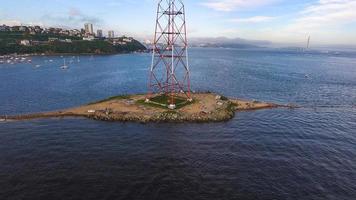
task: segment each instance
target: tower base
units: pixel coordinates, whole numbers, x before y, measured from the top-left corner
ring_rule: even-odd
[[[176,109],[176,105],[175,104],[171,104],[167,106],[169,107],[168,108],[172,110]]]

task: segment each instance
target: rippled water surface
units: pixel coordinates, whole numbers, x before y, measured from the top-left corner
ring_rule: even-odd
[[[78,119],[52,119],[5,123],[0,123],[0,199],[198,199],[356,199],[356,54],[351,52],[297,52],[265,49],[253,50],[209,49],[191,49],[192,86],[195,91],[218,91],[228,96],[282,103],[294,103],[300,105],[300,109],[293,110],[281,109],[239,113],[230,122],[211,124],[156,124],[112,123]],[[61,57],[35,57],[32,64],[0,65],[0,114],[15,114],[54,110],[80,105],[114,95],[145,92],[147,69],[151,59],[147,53],[127,55],[80,57],[80,64],[74,58],[68,71],[63,71],[59,68],[63,61]]]

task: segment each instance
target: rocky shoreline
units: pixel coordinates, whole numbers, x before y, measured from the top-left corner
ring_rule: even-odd
[[[179,123],[186,122],[200,123],[228,121],[234,117],[236,112],[243,111],[248,111],[264,109],[283,108],[296,108],[296,106],[288,105],[281,105],[261,102],[227,98],[213,93],[196,93],[192,95],[195,102],[179,109],[171,110],[167,108],[154,106],[148,104],[142,103],[145,98],[145,95],[136,95],[112,97],[98,102],[74,108],[59,111],[12,116],[0,116],[0,122],[9,121],[15,121],[52,118],[79,117],[103,121],[134,122],[146,123],[153,122],[175,122]]]

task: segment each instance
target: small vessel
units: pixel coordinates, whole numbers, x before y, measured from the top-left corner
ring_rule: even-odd
[[[79,63],[80,62],[79,55],[77,58],[77,62]]]
[[[66,61],[64,57],[64,63],[61,67],[61,69],[63,69],[64,70],[70,68],[66,65]]]
[[[35,65],[36,68],[38,68],[42,65],[36,64],[38,65]]]

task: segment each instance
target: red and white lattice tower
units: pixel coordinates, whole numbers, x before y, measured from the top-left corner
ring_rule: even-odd
[[[190,73],[188,59],[188,53],[187,34],[185,16],[185,8],[182,0],[160,0],[158,5],[154,40],[153,45],[152,61],[149,78],[149,98],[153,93],[158,94],[166,94],[169,98],[169,108],[175,108],[175,97],[179,95],[187,98],[191,102]]]

